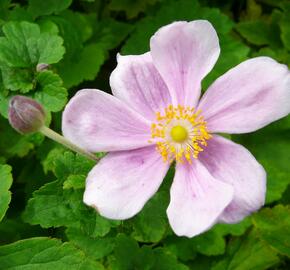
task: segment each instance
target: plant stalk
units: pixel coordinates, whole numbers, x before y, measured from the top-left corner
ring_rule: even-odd
[[[86,157],[92,160],[97,162],[100,159],[96,157],[96,156],[89,152],[79,147],[72,143],[64,137],[51,129],[45,126],[42,126],[39,131],[40,132],[47,137],[63,145],[69,149]]]

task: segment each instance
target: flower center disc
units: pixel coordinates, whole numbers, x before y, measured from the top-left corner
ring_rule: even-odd
[[[207,140],[211,138],[211,136],[208,131],[206,123],[200,113],[200,111],[197,112],[194,108],[181,106],[180,105],[176,107],[170,105],[164,109],[164,113],[156,112],[156,122],[152,123],[151,128],[151,140],[148,142],[155,142],[157,146],[157,150],[161,155],[164,161],[172,162],[175,158],[177,162],[182,162],[187,161],[191,163],[193,158],[197,158],[199,153],[207,146]]]
[[[183,126],[177,125],[178,126],[174,126],[171,130],[170,134],[172,138],[175,142],[179,142],[180,143],[185,141],[188,137],[188,133],[187,131]]]

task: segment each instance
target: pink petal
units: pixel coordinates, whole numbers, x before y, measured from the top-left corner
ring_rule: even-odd
[[[150,128],[150,123],[144,118],[125,104],[113,96],[98,90],[90,89],[86,89],[78,92],[68,103],[63,113],[62,128],[64,136],[74,143],[92,152],[134,149],[149,145],[148,141],[151,137]]]
[[[171,200],[168,208],[167,213],[172,229],[177,235],[191,237],[195,236],[207,230],[216,223],[220,215],[231,201],[233,196],[233,190],[232,186],[216,180],[198,160],[194,160],[193,165],[183,164],[177,164],[176,172],[170,193]]]
[[[215,81],[210,87],[202,98],[198,107],[207,121],[209,130],[213,132],[238,133],[252,132],[272,122],[289,114],[290,110],[290,74],[287,66],[278,63],[272,59],[267,57],[257,57],[244,62],[229,71]]]
[[[220,51],[218,37],[215,30],[209,22],[204,20],[197,20],[190,22],[176,22],[161,28],[152,36],[150,43],[151,51],[153,62],[167,85],[171,94],[175,107],[177,104],[184,105],[195,106],[200,96],[201,80],[207,75],[214,65],[217,60]]]
[[[118,60],[118,64],[116,68],[112,73],[110,79],[110,84],[114,95],[125,102],[129,106],[130,106],[147,118],[151,119],[155,119],[155,115],[156,111],[160,111],[171,103],[171,100],[169,92],[164,82],[152,62],[151,53],[147,53],[142,55],[138,55],[124,56],[118,55],[117,60]]]
[[[263,168],[246,148],[222,137],[218,136],[215,136],[208,141],[208,145],[202,153],[200,153],[199,157],[201,161],[207,168],[210,173],[216,178],[224,182],[233,186],[234,190],[234,196],[233,200],[222,215],[221,214],[220,220],[227,223],[233,223],[238,222],[251,213],[259,209],[264,204],[266,189],[266,174]]]
[[[144,205],[156,192],[163,180],[169,167],[169,163],[164,163],[160,155],[156,150],[154,146],[144,148],[130,151],[110,153],[99,162],[88,175],[84,197],[84,202],[88,205],[94,207],[103,216],[112,219],[126,219],[132,217],[142,209]]]

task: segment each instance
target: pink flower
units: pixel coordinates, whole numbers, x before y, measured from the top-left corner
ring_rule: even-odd
[[[92,152],[107,151],[111,152],[92,169],[87,178],[84,202],[93,207],[103,216],[112,219],[127,219],[137,214],[158,189],[171,163],[176,159],[176,172],[170,192],[170,202],[167,213],[172,228],[176,234],[191,237],[202,233],[218,222],[233,223],[238,222],[264,204],[266,187],[266,174],[263,168],[246,148],[220,136],[216,133],[245,133],[255,131],[274,121],[287,115],[290,111],[290,76],[287,67],[267,57],[258,57],[245,61],[218,78],[200,99],[202,79],[210,72],[218,58],[220,51],[218,37],[213,27],[208,21],[198,20],[190,22],[175,22],[159,29],[150,40],[150,52],[140,55],[118,56],[118,65],[109,79],[114,97],[99,90],[85,89],[78,92],[70,101],[66,107],[63,116],[63,133],[69,140]]]

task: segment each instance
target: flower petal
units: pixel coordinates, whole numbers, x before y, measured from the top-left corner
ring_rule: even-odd
[[[110,84],[114,95],[139,112],[145,117],[151,119],[155,119],[155,113],[168,106],[171,102],[170,94],[163,80],[158,72],[152,62],[152,58],[150,53],[146,53],[142,55],[136,55],[124,56],[118,55],[117,60],[118,60],[118,64],[116,68],[112,73],[110,79]]]
[[[289,114],[290,110],[290,73],[287,66],[278,63],[273,59],[266,57],[258,57],[246,61],[240,64],[226,73],[215,81],[210,87],[202,98],[198,107],[202,112],[202,114],[207,121],[209,130],[213,132],[238,133],[252,132],[272,122]]]
[[[170,193],[171,200],[167,212],[168,217],[172,228],[177,235],[182,236],[192,237],[201,233],[207,230],[215,224],[220,215],[231,201],[233,196],[233,190],[232,186],[219,181],[212,176],[207,170],[197,159],[191,164],[177,164],[176,172]]]
[[[92,170],[87,177],[86,188],[84,195],[84,203],[97,209],[102,216],[112,219],[126,219],[132,217],[141,210],[146,202],[152,197],[159,187],[169,167],[169,163],[164,163],[161,156],[153,146],[135,150],[111,153],[102,159]]]
[[[208,141],[208,145],[205,149],[199,156],[200,161],[205,165],[210,173],[217,179],[233,186],[234,190],[234,196],[233,200],[225,210],[225,212],[221,215],[220,220],[227,223],[235,223],[241,221],[244,217],[257,210],[264,204],[266,189],[266,174],[263,168],[246,148],[222,137],[216,135]]]
[[[150,129],[150,123],[144,118],[125,104],[113,96],[105,93],[99,90],[90,89],[86,89],[78,92],[68,103],[63,113],[62,128],[64,136],[74,143],[92,152],[125,150],[130,149],[134,149],[149,145],[148,140],[151,136]]]
[[[200,96],[201,80],[207,75],[214,65],[217,60],[220,51],[218,37],[215,30],[209,22],[205,20],[198,20],[190,22],[176,22],[161,28],[152,36],[150,43],[151,51],[153,62],[167,85],[172,96],[174,105],[182,105],[195,106]]]

